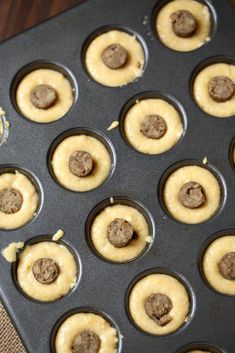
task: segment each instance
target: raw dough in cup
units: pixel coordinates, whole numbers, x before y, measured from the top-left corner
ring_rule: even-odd
[[[25,175],[18,171],[15,171],[15,173],[11,173],[7,172],[0,175],[0,192],[6,189],[14,189],[20,193],[22,202],[20,209],[17,212],[8,214],[0,210],[0,229],[7,229],[9,230],[18,228],[28,223],[34,217],[37,210],[39,201],[37,191],[32,183]]]
[[[110,324],[105,318],[100,315],[92,313],[83,312],[79,312],[68,317],[61,325],[58,330],[55,340],[55,349],[56,353],[71,353],[71,347],[73,347],[75,337],[83,331],[90,331],[94,333],[98,336],[100,340],[100,344],[99,353],[117,353],[118,338],[116,329],[110,325]]]
[[[207,6],[197,1],[193,0],[174,0],[170,1],[160,9],[157,15],[156,20],[156,29],[159,37],[163,44],[172,49],[177,51],[181,51],[185,52],[194,50],[200,47],[210,40],[211,23],[211,19],[210,12]],[[194,34],[187,38],[183,38],[176,35],[172,29],[172,25],[170,15],[179,10],[186,10],[192,13],[192,15],[196,18],[197,24],[197,28]]]
[[[90,235],[92,243],[94,247],[100,255],[109,260],[119,262],[124,262],[135,258],[143,252],[148,243],[150,237],[148,224],[145,218],[136,208],[121,204],[115,204],[117,205],[109,206],[105,207],[95,218],[91,226]],[[120,218],[128,221],[132,226],[134,231],[137,235],[137,239],[132,239],[130,243],[124,247],[119,248],[112,245],[109,241],[107,237],[107,228],[110,222],[118,218]]]
[[[218,265],[223,256],[227,253],[235,252],[235,235],[225,235],[218,238],[213,241],[209,245],[205,251],[202,260],[202,265],[203,273],[206,279],[211,286],[216,290],[224,294],[231,295],[235,295],[235,280],[229,280],[223,277],[220,273]]]
[[[60,184],[70,190],[80,192],[91,190],[101,185],[109,176],[111,169],[111,157],[106,147],[99,140],[94,137],[82,134],[68,137],[58,144],[52,157],[51,163],[54,174]],[[90,154],[94,162],[94,167],[90,174],[84,177],[80,177],[72,173],[69,166],[70,155],[76,151],[84,151]]]
[[[18,284],[25,293],[32,298],[41,301],[53,301],[62,297],[69,293],[71,289],[75,286],[77,279],[77,273],[78,271],[76,261],[71,253],[65,245],[60,244],[50,241],[42,241],[35,244],[27,245],[22,251],[19,256],[19,259],[17,267],[17,276]],[[34,277],[33,270],[33,266],[36,260],[50,257],[57,265],[59,270],[58,276],[53,283],[47,284],[41,283]]]
[[[203,69],[199,72],[195,78],[193,85],[193,92],[195,100],[201,109],[212,116],[220,118],[224,118],[229,117],[235,115],[235,94],[228,100],[224,102],[217,102],[212,99],[209,93],[208,88],[209,83],[211,79],[217,76],[224,76],[230,78],[235,84],[235,65],[230,64],[226,63],[216,63],[208,66]]]
[[[176,219],[184,223],[191,224],[201,223],[209,219],[218,211],[221,200],[221,190],[219,182],[212,172],[207,169],[197,165],[189,165],[180,167],[171,173],[166,180],[163,189],[163,197],[165,206],[170,214]],[[182,186],[191,181],[198,183],[202,186],[205,194],[205,201],[203,205],[197,208],[187,208],[180,202],[179,193]]]
[[[166,274],[155,273],[146,276],[137,282],[132,289],[129,298],[129,310],[132,318],[137,325],[144,331],[157,335],[164,335],[173,332],[182,326],[186,321],[190,311],[190,300],[187,291],[182,283],[174,277]],[[157,325],[147,314],[145,310],[145,301],[150,295],[158,293],[166,296],[171,300],[172,308],[169,313],[172,319],[171,321],[164,326]]]
[[[145,58],[143,49],[139,41],[135,36],[120,30],[111,30],[97,36],[97,37],[92,40],[87,49],[85,55],[85,65],[91,77],[96,81],[106,86],[114,87],[125,85],[142,75]],[[104,64],[102,60],[102,53],[106,48],[115,43],[120,44],[127,51],[128,59],[125,65],[116,69],[111,69]]]
[[[163,99],[155,98],[151,98],[149,99],[143,99],[139,101],[137,100],[135,104],[131,107],[124,118],[124,129],[125,135],[130,144],[137,150],[143,153],[150,154],[157,154],[165,152],[175,146],[175,145],[180,139],[183,133],[183,126],[182,121],[180,115],[174,106]],[[151,115],[158,115],[163,118],[167,126],[166,132],[162,137],[158,139],[154,139],[146,137],[140,130],[142,120],[147,116]]]
[[[17,105],[23,116],[24,116],[30,120],[41,123],[47,123],[55,121],[63,117],[70,109],[72,105],[74,100],[74,96],[72,87],[68,79],[61,73],[55,70],[49,69],[37,69],[27,74],[20,82],[16,90],[16,101]],[[57,98],[54,105],[46,109],[39,109],[33,105],[30,99],[30,94],[33,89],[39,85],[48,85],[52,87],[56,90],[57,94]]]

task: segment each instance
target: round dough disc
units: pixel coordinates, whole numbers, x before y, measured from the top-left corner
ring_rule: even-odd
[[[96,81],[106,86],[114,87],[119,86],[125,85],[134,80],[138,77],[142,75],[144,63],[145,59],[143,49],[141,45],[135,36],[119,30],[112,30],[99,35],[91,42],[86,51],[85,57],[85,61],[86,67],[91,77]],[[101,56],[104,50],[110,45],[115,43],[120,44],[128,53],[128,60],[126,64],[122,67],[118,69],[111,69],[106,66],[102,61]]]
[[[235,65],[224,63],[220,63],[216,64],[210,65],[200,71],[196,77],[194,83],[193,87],[194,97],[197,103],[200,107],[204,111],[212,116],[222,118],[231,117],[229,116],[235,115],[235,93],[228,101],[222,102],[217,102],[213,100],[210,96],[208,91],[208,87],[210,80],[216,76],[224,76],[229,77],[235,84]]]
[[[52,301],[64,296],[75,286],[77,279],[77,267],[76,262],[71,252],[67,248],[66,246],[53,242],[43,241],[32,245],[27,245],[20,254],[17,269],[17,276],[18,282],[23,291],[29,296],[37,300],[44,301]],[[59,274],[56,280],[49,284],[42,284],[35,279],[32,269],[34,262],[41,258],[51,258],[59,266]]]
[[[105,146],[97,139],[93,137],[86,135],[75,135],[64,139],[56,148],[51,161],[53,171],[59,183],[68,189],[79,192],[88,191],[93,189],[101,185],[108,177],[110,173],[111,167],[111,158],[109,153]],[[78,177],[72,173],[69,167],[69,161],[71,154],[76,151],[84,151],[88,152],[91,156],[94,162],[95,166],[91,173],[84,177]]]
[[[109,322],[105,320],[102,316],[92,313],[77,313],[67,318],[61,325],[57,333],[55,341],[55,345],[56,353],[71,353],[71,348],[73,344],[75,337],[81,332],[85,330],[92,331],[100,338],[101,342],[99,353],[116,353],[117,351],[118,338],[116,329],[111,326]]]
[[[13,188],[19,191],[22,196],[23,202],[19,211],[15,213],[11,214],[7,214],[1,211],[0,212],[0,229],[15,229],[20,227],[24,225],[30,221],[34,217],[38,207],[38,195],[36,190],[34,186],[30,180],[23,174],[17,171],[14,173],[4,173],[0,175],[0,190],[7,188]]]
[[[176,219],[184,223],[191,224],[201,223],[207,220],[213,216],[217,211],[220,205],[221,197],[221,191],[219,183],[216,177],[210,171],[205,168],[195,165],[181,167],[174,171],[167,179],[164,185],[163,194],[164,202],[165,206],[171,215]],[[184,207],[181,203],[179,197],[179,192],[182,186],[191,181],[193,181],[201,185],[205,193],[206,199],[204,204],[200,207],[192,209]]]
[[[169,2],[164,6],[162,7],[157,15],[156,22],[156,29],[159,37],[163,44],[170,48],[174,50],[181,51],[185,52],[194,50],[200,47],[208,41],[210,40],[211,17],[208,7],[197,1],[193,0],[174,0]],[[191,37],[185,38],[178,37],[173,31],[171,22],[170,15],[179,10],[187,10],[191,12],[196,19],[198,24],[197,30]]]
[[[130,294],[129,301],[129,309],[132,317],[136,324],[143,330],[152,334],[161,335],[167,334],[176,330],[186,322],[190,309],[190,300],[187,291],[181,282],[172,276],[163,274],[150,274],[138,281],[133,288]],[[169,314],[173,318],[166,326],[159,326],[145,313],[144,303],[147,297],[154,293],[159,293],[169,296],[173,306]]]
[[[31,72],[24,77],[19,84],[16,91],[16,101],[19,109],[25,117],[33,121],[40,123],[48,123],[59,119],[63,117],[70,109],[73,103],[74,99],[73,91],[70,83],[68,79],[61,73],[57,71],[49,69],[39,69]],[[48,85],[52,87],[56,90],[57,94],[57,99],[54,105],[47,109],[40,109],[35,107],[32,103],[30,99],[30,94],[33,88],[37,86],[43,84]]]
[[[218,264],[221,259],[226,253],[231,252],[235,252],[235,235],[226,235],[221,237],[220,237],[213,241],[208,247],[205,251],[202,261],[202,266],[204,275],[207,280],[211,286],[221,293],[231,295],[235,295],[235,281],[226,279],[222,276],[219,271]]]
[[[91,239],[94,246],[97,251],[104,257],[109,260],[114,261],[120,262],[127,261],[133,259],[139,255],[143,252],[147,244],[149,237],[149,228],[147,222],[142,214],[136,209],[132,207],[124,205],[119,204],[107,207],[97,215],[92,224],[91,229]],[[137,233],[138,237],[137,239],[133,239],[127,246],[120,248],[114,247],[108,240],[106,235],[107,231],[108,224],[116,218],[121,218],[127,220],[132,226],[134,231]]]
[[[177,110],[171,104],[166,101],[162,99],[145,99],[138,101],[130,108],[125,117],[124,124],[125,134],[127,139],[132,146],[137,150],[144,153],[149,154],[158,154],[166,151],[170,149],[178,142],[181,137],[183,133],[183,127],[182,123],[181,118]],[[159,139],[152,139],[148,138],[140,131],[141,123],[146,115],[159,115],[165,120],[167,127],[166,133]]]

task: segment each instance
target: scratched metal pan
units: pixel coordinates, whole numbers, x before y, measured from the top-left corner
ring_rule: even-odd
[[[235,347],[234,329],[235,298],[219,294],[207,285],[200,272],[200,253],[210,237],[226,229],[234,229],[235,194],[234,169],[230,160],[235,124],[235,117],[224,119],[216,119],[201,111],[193,100],[191,92],[191,80],[196,68],[202,67],[203,63],[224,60],[233,62],[235,55],[235,16],[228,2],[224,0],[205,1],[210,9],[213,21],[212,40],[199,49],[191,52],[183,53],[168,49],[160,42],[155,34],[153,23],[156,12],[163,2],[155,0],[91,0],[0,44],[0,88],[1,106],[5,109],[10,125],[10,134],[6,142],[0,147],[1,172],[19,168],[35,182],[40,196],[41,204],[35,219],[24,227],[11,231],[0,231],[0,247],[4,248],[12,241],[35,241],[51,235],[60,227],[66,232],[63,241],[73,252],[79,266],[79,280],[73,291],[62,299],[46,304],[31,300],[22,294],[17,283],[15,269],[0,256],[0,291],[1,297],[29,353],[54,353],[54,339],[58,325],[70,313],[83,310],[101,312],[120,332],[118,350],[124,353],[184,353],[189,349],[199,348],[213,352],[234,353]],[[147,272],[159,271],[172,274],[185,283],[191,299],[191,311],[188,322],[175,333],[165,336],[155,336],[144,333],[137,328],[129,316],[128,305],[128,294],[133,283]],[[57,138],[69,133],[70,129],[88,129],[90,134],[97,134],[110,148],[113,160],[112,174],[106,183],[93,191],[81,193],[70,192],[56,183],[48,166],[51,151]],[[116,203],[122,201],[143,210],[155,235],[154,242],[138,259],[123,264],[111,263],[99,257],[90,244],[88,231],[90,219],[102,205],[108,205],[111,195]],[[223,191],[223,200],[220,210],[212,220],[198,225],[186,225],[171,219],[162,204],[160,189],[165,177],[176,166],[194,162],[200,165],[204,155],[208,158],[208,168],[216,172]],[[143,77],[121,88],[108,88],[93,81],[84,68],[82,51],[88,38],[102,27],[113,28],[118,27],[135,34],[145,50],[146,62]],[[153,156],[141,154],[130,147],[123,136],[122,125],[122,114],[135,96],[164,96],[172,101],[180,110],[185,128],[184,136],[178,144],[169,152]],[[22,117],[15,107],[14,93],[18,80],[29,70],[40,66],[56,68],[68,76],[75,90],[74,106],[61,120],[47,124],[34,123]],[[111,122],[120,119],[120,127],[110,131],[106,130]]]

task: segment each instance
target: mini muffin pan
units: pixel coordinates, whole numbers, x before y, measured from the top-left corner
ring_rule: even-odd
[[[234,62],[235,44],[234,40],[235,24],[235,15],[227,0],[200,0],[210,7],[213,23],[211,40],[200,48],[190,52],[178,52],[165,47],[159,40],[155,31],[155,18],[157,11],[166,1],[156,0],[109,1],[101,0],[91,0],[0,44],[1,45],[0,66],[0,80],[1,104],[10,123],[10,133],[6,142],[0,146],[1,160],[0,171],[19,170],[26,173],[36,186],[40,197],[40,202],[37,217],[22,228],[11,231],[1,230],[0,243],[1,250],[12,242],[40,241],[62,228],[66,234],[62,240],[73,252],[79,266],[79,277],[76,285],[67,296],[53,302],[45,303],[32,300],[23,294],[17,285],[16,264],[11,265],[0,255],[0,295],[29,353],[55,353],[54,340],[58,326],[68,315],[81,311],[97,312],[106,317],[117,330],[118,342],[117,353],[185,353],[190,350],[199,349],[216,353],[233,353],[235,345],[234,331],[235,297],[220,294],[211,288],[203,279],[200,269],[201,254],[210,237],[226,229],[235,229],[234,217],[235,203],[235,170],[232,163],[232,149],[234,142],[235,117],[221,119],[210,116],[202,111],[195,102],[192,93],[192,82],[198,69],[211,62]],[[154,336],[142,331],[133,323],[128,311],[128,294],[136,279],[154,271],[172,274],[185,284],[191,299],[191,311],[186,323],[174,333],[164,336]],[[204,166],[214,172],[220,182],[223,196],[220,209],[212,219],[193,226],[180,223],[169,216],[162,202],[162,186],[169,171],[188,162],[201,165],[205,156],[209,162]],[[113,201],[133,205],[144,210],[153,240],[139,257],[126,263],[114,263],[101,258],[92,247],[89,236],[89,228],[94,215]],[[57,143],[67,136],[82,132],[87,132],[100,138],[111,154],[112,164],[109,179],[99,187],[91,191],[79,193],[69,191],[55,181],[50,165],[50,160]],[[84,51],[89,41],[101,31],[118,28],[135,35],[144,48],[145,60],[143,75],[126,86],[110,88],[97,83],[87,74],[84,61]],[[173,103],[181,115],[184,131],[182,138],[170,151],[157,155],[147,155],[136,151],[127,143],[123,129],[124,112],[134,103],[134,99],[151,96],[164,97]],[[28,72],[39,67],[53,68],[63,73],[71,82],[74,92],[74,102],[69,112],[62,118],[52,123],[38,124],[22,117],[15,103],[15,92],[20,79]],[[109,131],[106,130],[115,119],[120,121],[119,127]]]

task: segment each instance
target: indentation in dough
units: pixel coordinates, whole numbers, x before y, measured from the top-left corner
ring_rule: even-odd
[[[208,7],[199,2],[192,0],[174,0],[169,2],[164,6],[160,10],[157,16],[156,21],[156,29],[158,33],[160,40],[168,47],[174,50],[181,51],[190,51],[196,49],[200,47],[206,42],[210,41],[209,33],[210,35],[211,21],[210,12]],[[176,35],[173,31],[171,22],[170,15],[181,9],[190,11],[196,19],[198,24],[195,34],[190,37],[186,38],[181,38]]]
[[[90,44],[87,49],[85,56],[85,63],[88,71],[93,79],[102,84],[110,87],[121,86],[126,84],[134,80],[138,77],[142,75],[144,63],[144,53],[141,45],[135,36],[129,34],[118,30],[112,30],[97,36]],[[111,69],[106,66],[102,61],[101,56],[104,50],[110,45],[116,43],[121,45],[127,50],[128,54],[128,60],[127,64],[122,67],[118,69]]]
[[[61,73],[57,71],[49,69],[39,69],[31,72],[25,76],[19,84],[16,91],[16,101],[19,108],[23,115],[27,118],[34,121],[41,123],[46,123],[54,121],[59,119],[65,115],[70,109],[73,103],[74,97],[72,88],[70,83],[68,79]],[[32,103],[30,99],[30,93],[33,88],[38,85],[42,85],[43,84],[50,85],[56,90],[57,94],[57,100],[55,104],[51,107],[47,109],[39,109],[35,107]]]

